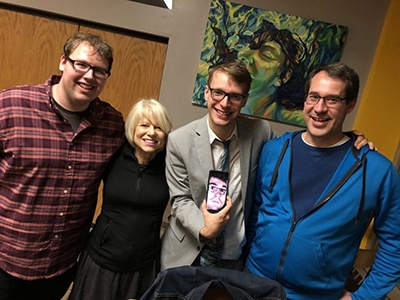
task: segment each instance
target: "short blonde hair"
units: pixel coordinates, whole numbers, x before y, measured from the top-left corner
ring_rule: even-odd
[[[169,114],[165,107],[158,101],[153,99],[142,99],[135,104],[134,104],[129,113],[126,119],[125,126],[125,131],[126,137],[129,143],[135,148],[134,139],[134,134],[137,126],[142,118],[146,117],[147,118],[161,128],[161,129],[165,134],[165,138],[162,144],[162,149],[164,148],[167,140],[168,135],[172,129],[172,122]]]

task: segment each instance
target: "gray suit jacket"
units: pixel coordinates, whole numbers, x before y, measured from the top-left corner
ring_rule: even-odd
[[[199,231],[204,225],[204,219],[200,207],[206,196],[207,183],[209,170],[214,169],[207,125],[208,115],[200,119],[192,122],[174,131],[168,136],[166,163],[166,176],[170,191],[171,203],[171,214],[169,218],[169,225],[162,239],[161,262],[162,269],[186,265],[191,265],[198,255],[203,246],[199,239]],[[241,170],[242,196],[245,218],[245,223],[247,223],[252,201],[259,155],[264,143],[275,136],[268,122],[260,119],[237,118],[237,124]]]

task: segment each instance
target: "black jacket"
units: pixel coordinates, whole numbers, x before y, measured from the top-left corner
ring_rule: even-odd
[[[245,271],[241,271],[209,267],[180,266],[179,267],[167,269],[158,274],[157,278],[153,284],[139,300],[156,300],[160,299],[177,300],[185,299],[189,300],[212,299],[258,300],[287,300],[285,291],[281,284],[276,281],[258,276]],[[221,298],[221,294],[225,296]]]
[[[104,177],[103,201],[102,210],[90,235],[86,248],[87,252],[96,263],[105,268],[115,272],[131,272],[141,268],[159,257],[160,251],[160,228],[164,211],[169,199],[169,193],[165,175],[165,151],[159,153],[144,169],[140,170],[139,165],[134,155],[134,148],[127,142],[115,156]]]

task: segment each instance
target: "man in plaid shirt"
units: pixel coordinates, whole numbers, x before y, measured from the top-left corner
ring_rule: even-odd
[[[97,192],[103,171],[110,158],[122,143],[124,136],[124,123],[122,115],[109,104],[98,98],[110,74],[113,60],[112,48],[103,40],[92,34],[77,33],[66,41],[59,65],[62,76],[52,76],[42,85],[12,87],[0,92],[0,299],[60,299],[69,287],[74,274],[74,267],[90,227],[97,199]]]

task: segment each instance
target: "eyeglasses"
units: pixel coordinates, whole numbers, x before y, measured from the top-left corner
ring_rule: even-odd
[[[338,96],[327,96],[323,97],[316,94],[308,93],[305,98],[305,102],[310,105],[317,105],[320,99],[322,99],[323,100],[326,107],[337,108],[342,102],[342,101],[346,100],[346,98],[342,98]]]
[[[105,70],[97,67],[92,66],[82,61],[76,60],[74,60],[67,56],[64,57],[71,63],[73,67],[76,71],[84,74],[88,72],[89,70],[93,70],[93,74],[95,78],[105,80],[111,75],[110,71]]]
[[[214,89],[210,87],[209,88],[210,92],[211,90],[211,97],[216,101],[220,101],[227,97],[231,103],[233,103],[237,104],[241,102],[246,98],[248,94],[242,95],[244,94],[232,93],[226,93],[223,91],[218,89]]]
[[[225,189],[227,188],[219,188],[218,186],[214,185],[210,185],[210,188],[211,192],[216,193],[218,192],[219,193],[222,195],[225,195],[227,190]]]

